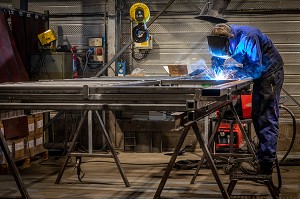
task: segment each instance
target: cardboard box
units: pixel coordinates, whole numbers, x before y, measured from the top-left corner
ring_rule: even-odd
[[[10,152],[10,156],[13,157],[14,157],[13,148],[13,142],[11,140],[7,140],[6,142],[9,150]],[[0,146],[0,164],[6,164],[7,162],[4,154]]]
[[[7,141],[9,139],[22,138],[27,137],[29,133],[28,128],[28,121],[27,116],[21,116],[23,117],[18,117],[6,119],[2,120],[4,129],[4,137]]]
[[[167,72],[168,72],[170,76],[184,76],[188,75],[188,71],[187,66],[186,64],[179,65],[173,64],[175,65],[169,65],[166,67],[164,67]]]
[[[27,147],[28,154],[30,157],[33,153],[34,155],[36,151],[35,146],[35,137],[33,136],[28,136],[27,139],[27,145],[26,143]]]
[[[44,139],[43,134],[37,134],[39,135],[35,135],[35,146],[37,153],[42,150],[44,149],[44,145],[43,145],[44,143]]]
[[[35,123],[33,115],[29,115],[27,116],[28,122],[28,132],[29,132],[28,136],[34,136],[35,132]]]
[[[43,115],[42,113],[38,113],[34,115],[35,135],[42,134],[43,134]]]
[[[25,138],[20,138],[18,139],[17,139],[13,141],[14,157],[15,160],[23,159],[27,153],[26,148],[27,150],[26,143],[25,145],[26,141]]]

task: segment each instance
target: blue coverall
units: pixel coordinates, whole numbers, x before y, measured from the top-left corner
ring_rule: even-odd
[[[258,161],[264,163],[271,163],[275,160],[278,137],[279,102],[281,88],[284,80],[283,59],[269,38],[256,28],[249,26],[230,25],[234,37],[229,39],[230,49],[231,47],[231,57],[235,60],[243,65],[241,68],[237,67],[236,78],[253,78],[252,109],[252,117],[253,123],[259,142],[257,154]],[[214,68],[223,67],[225,59],[213,56],[212,59],[212,67]]]

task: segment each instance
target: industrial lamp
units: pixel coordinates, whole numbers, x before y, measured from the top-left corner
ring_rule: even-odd
[[[198,16],[194,18],[206,21],[213,23],[225,23],[228,21],[222,18],[225,10],[230,2],[230,0],[213,0],[212,6],[208,5],[212,3],[208,2],[207,5],[210,6],[210,8],[207,13],[208,14],[203,15],[202,13]]]

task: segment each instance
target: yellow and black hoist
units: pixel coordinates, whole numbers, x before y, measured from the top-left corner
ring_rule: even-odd
[[[146,4],[140,3],[136,3],[132,5],[130,9],[130,16],[134,23],[138,23],[137,24],[133,29],[132,32],[133,40],[138,43],[141,43],[147,41],[149,38],[149,31],[147,28],[146,23],[149,21],[150,17],[150,11]]]

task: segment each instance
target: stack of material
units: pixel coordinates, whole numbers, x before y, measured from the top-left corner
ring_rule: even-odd
[[[24,115],[0,120],[0,126],[1,132],[6,140],[11,156],[14,160],[17,166],[22,168],[30,166],[35,156],[40,155],[44,158],[48,158],[47,150],[43,146],[44,142],[43,127],[43,113],[38,113],[33,115]],[[8,164],[0,148],[0,163],[1,165],[0,169],[0,173],[7,173]]]

